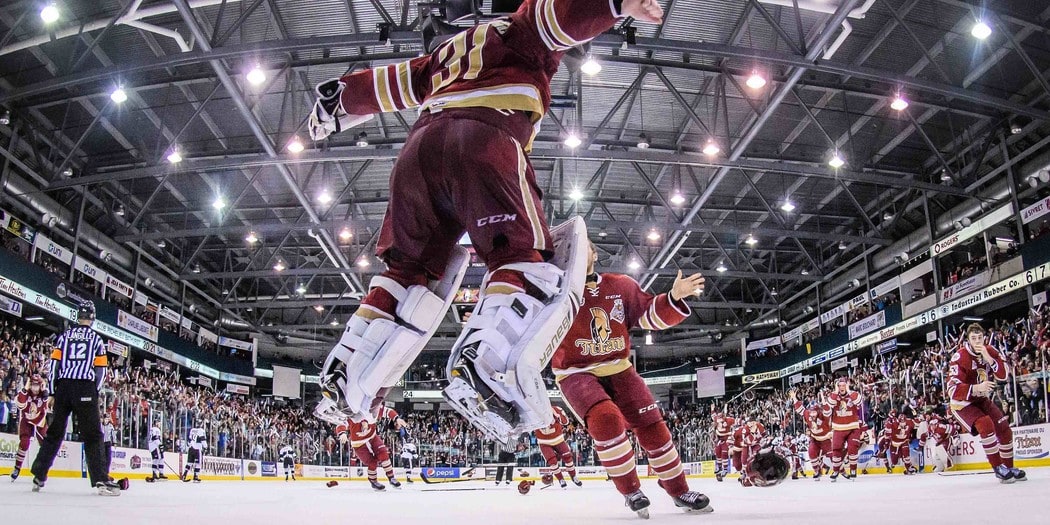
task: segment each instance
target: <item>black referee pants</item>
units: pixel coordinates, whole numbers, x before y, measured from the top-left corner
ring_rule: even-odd
[[[496,482],[499,482],[505,479],[509,482],[513,482],[513,478],[515,459],[515,455],[512,453],[500,450],[498,456],[498,462],[501,464],[497,467]]]
[[[108,474],[105,468],[103,458],[101,422],[98,404],[99,400],[95,381],[85,380],[59,379],[55,383],[53,420],[47,431],[31,469],[34,476],[41,480],[45,480],[64,439],[68,419],[71,413],[76,420],[79,432],[84,445],[90,482],[93,487],[98,482],[108,480]]]

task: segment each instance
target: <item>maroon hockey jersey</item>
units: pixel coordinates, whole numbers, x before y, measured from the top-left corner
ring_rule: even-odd
[[[15,404],[20,414],[20,418],[37,427],[46,427],[47,401],[48,397],[46,391],[41,391],[41,395],[34,396],[27,390],[23,389],[16,394]]]
[[[564,442],[564,429],[569,423],[569,418],[559,406],[553,406],[553,422],[548,426],[534,431],[537,443],[543,445],[552,446],[552,447]]]
[[[716,442],[721,443],[729,440],[733,433],[734,426],[736,422],[735,418],[727,416],[723,416],[715,420],[715,432]]]
[[[832,435],[831,421],[829,417],[823,414],[820,410],[815,407],[806,409],[801,401],[795,401],[794,406],[794,411],[802,417],[806,427],[806,432],[808,436],[817,441],[824,441],[830,439]]]
[[[861,429],[861,419],[862,399],[859,393],[855,391],[849,391],[845,394],[841,394],[834,392],[827,396],[827,400],[823,407],[823,414],[827,417],[831,417],[832,429],[835,431],[844,431],[857,429]]]
[[[667,293],[654,296],[643,291],[635,280],[628,276],[619,274],[599,274],[596,282],[590,280],[585,286],[583,303],[570,329],[553,356],[551,365],[556,377],[560,378],[574,373],[587,372],[599,376],[609,376],[630,368],[630,330],[637,327],[647,330],[663,330],[678,324],[688,317],[690,310],[684,300],[672,301]]]
[[[342,108],[350,115],[365,115],[414,108],[433,111],[457,107],[480,107],[528,112],[537,131],[538,123],[550,106],[550,82],[565,51],[588,41],[611,27],[619,16],[616,11],[618,3],[610,0],[525,0],[515,14],[467,29],[440,45],[433,53],[407,61],[351,73],[341,79],[347,85],[341,96]]]
[[[336,426],[336,435],[347,433],[351,446],[355,448],[364,445],[372,439],[377,433],[377,425],[366,421],[356,422],[348,420],[346,424]],[[385,418],[395,421],[399,418],[399,414],[393,409],[383,406],[381,406],[376,414],[376,419]]]
[[[991,362],[985,361],[979,352],[972,349],[969,344],[964,342],[958,351],[954,353],[950,364],[949,375],[947,386],[951,408],[955,410],[959,410],[969,405],[973,397],[972,386],[990,380],[1006,381],[1007,377],[1007,366],[999,351],[990,345],[986,345]]]

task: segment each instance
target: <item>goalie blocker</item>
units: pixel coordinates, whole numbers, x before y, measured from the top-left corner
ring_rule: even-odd
[[[541,372],[546,366],[569,328],[581,304],[586,272],[588,244],[584,221],[578,216],[550,230],[554,245],[554,255],[548,263],[522,263],[506,265],[500,269],[520,271],[540,297],[521,291],[494,293],[486,288],[492,272],[488,273],[483,281],[478,303],[453,347],[446,371],[450,383],[442,395],[456,411],[491,438],[506,443],[512,436],[547,426],[551,419],[552,410]]]
[[[382,287],[397,299],[396,319],[377,318],[367,322],[357,315],[351,316],[339,342],[327,357],[321,374],[322,397],[314,412],[318,417],[336,425],[345,423],[347,419],[374,422],[373,405],[381,399],[383,391],[396,383],[415,360],[440,324],[459,288],[469,262],[469,255],[465,248],[457,245],[453,250],[443,278],[426,286],[416,285],[405,288],[389,278],[378,276],[371,280],[370,287]]]

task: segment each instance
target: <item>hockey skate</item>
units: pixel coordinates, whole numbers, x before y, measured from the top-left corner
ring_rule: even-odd
[[[812,480],[815,481],[819,482],[821,478],[822,474],[822,472],[819,468],[814,473]]]
[[[13,482],[17,480],[20,474],[20,469],[14,469],[10,474],[11,481]]]
[[[374,481],[370,480],[370,487],[377,491],[384,491],[386,487],[377,481]]]
[[[193,482],[196,483],[200,483],[202,480],[198,477],[199,476],[195,473],[193,477]]]
[[[1010,471],[1016,481],[1026,481],[1027,479],[1025,471],[1017,468],[1010,468]]]
[[[410,484],[413,484],[414,482],[410,477],[406,477],[406,482]]]
[[[1000,465],[994,468],[994,473],[1001,483],[1006,484],[1013,484],[1016,480],[1013,471],[1009,468],[1004,465]]]
[[[679,496],[673,498],[675,505],[689,513],[708,513],[713,512],[713,508],[710,506],[710,502],[708,497],[701,493],[693,491],[689,491]]]
[[[583,484],[581,480],[578,479],[578,477],[572,475],[571,480],[575,485],[579,487]]]
[[[723,482],[725,475],[724,471],[720,470],[716,470],[715,473],[716,480],[719,482]]]
[[[650,505],[650,500],[639,490],[625,496],[625,505],[635,512],[640,517],[644,519],[649,519],[650,516],[648,508]]]
[[[388,480],[391,486],[395,488],[401,488],[402,484],[395,478],[391,477],[392,478],[388,478]]]
[[[839,476],[840,473],[837,469],[830,474],[830,481],[832,482],[836,482]]]
[[[38,478],[34,476],[32,481],[33,485],[32,492],[39,492],[45,485],[46,481]]]
[[[109,480],[97,482],[95,485],[99,495],[104,496],[120,496],[121,492],[120,486],[116,483]]]
[[[560,488],[564,488],[563,489],[567,487],[567,482],[563,479],[557,481],[559,481]]]

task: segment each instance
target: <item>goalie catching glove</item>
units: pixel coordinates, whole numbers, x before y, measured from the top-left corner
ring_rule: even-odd
[[[317,97],[308,121],[308,127],[311,138],[315,141],[323,140],[333,133],[338,133],[342,131],[364,123],[372,119],[374,115],[349,115],[342,108],[340,97],[346,85],[339,79],[331,79],[317,85],[315,89]]]

